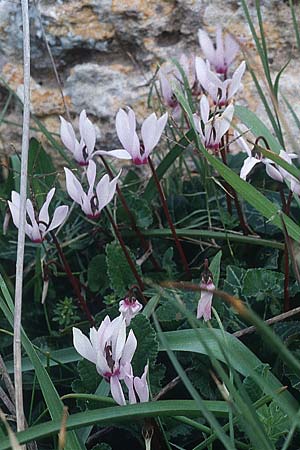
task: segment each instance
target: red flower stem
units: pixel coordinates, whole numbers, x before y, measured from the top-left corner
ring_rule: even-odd
[[[108,209],[109,208],[105,208],[106,213],[113,228],[117,238],[118,239],[123,251],[125,256],[134,276],[135,276],[136,280],[141,291],[145,290],[144,289],[144,285],[142,280],[128,251],[118,227]]]
[[[62,262],[65,272],[73,288],[74,292],[78,299],[81,308],[84,312],[85,313],[88,320],[93,327],[95,323],[94,319],[90,312],[85,300],[84,299],[81,293],[80,286],[78,279],[74,276],[68,263],[61,247],[54,233],[51,233],[52,238],[56,247],[58,253]]]
[[[231,199],[230,192],[231,194],[231,189],[228,183],[226,182],[224,182],[225,190],[226,188],[225,194],[226,196],[227,210],[230,215],[232,215],[232,208]],[[224,140],[222,140],[222,146],[220,149],[220,153],[224,164],[227,165],[226,152],[224,145]]]
[[[136,223],[134,216],[130,210],[127,203],[125,198],[121,190],[118,185],[117,185],[116,189],[119,197],[123,206],[123,207],[127,214],[131,223],[131,227],[135,232],[139,238],[142,246],[146,253],[149,249],[149,244],[147,243],[145,238],[142,233],[137,226]],[[152,253],[151,253],[149,257],[152,263],[154,268],[157,272],[162,270],[159,264]],[[100,155],[100,157],[109,175],[113,178],[113,174],[104,157]]]
[[[169,211],[164,193],[161,185],[156,173],[154,166],[150,157],[149,155],[148,159],[149,165],[151,169],[154,179],[160,198],[164,212],[166,217],[175,242],[177,248],[181,258],[184,269],[189,278],[191,274],[187,260],[184,253],[183,249],[176,233],[176,231],[170,214]]]

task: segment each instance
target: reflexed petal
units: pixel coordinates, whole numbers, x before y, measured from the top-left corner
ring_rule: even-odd
[[[38,241],[42,239],[42,237],[40,231],[39,226],[35,218],[35,215],[33,206],[31,200],[27,199],[26,204],[26,210],[31,222],[32,226],[32,228],[30,232],[30,239],[34,241]]]
[[[66,148],[73,153],[74,151],[76,138],[72,125],[68,122],[62,117],[60,115],[61,124],[60,129],[60,133],[61,139]]]
[[[300,182],[294,177],[292,177],[291,180],[290,188],[292,192],[298,195],[299,197],[300,193]]]
[[[241,169],[240,176],[243,180],[246,180],[246,178],[256,164],[260,163],[261,161],[253,157],[247,157],[244,161],[243,165]]]
[[[244,152],[246,152],[249,157],[251,157],[252,153],[249,146],[246,141],[244,137],[243,138],[244,134],[242,136],[239,131],[235,130],[234,131],[234,135],[236,143],[241,147]],[[244,131],[244,127],[242,127],[242,124],[238,124],[240,125],[238,126],[241,132],[247,131],[249,129],[245,130]]]
[[[96,368],[98,372],[101,376],[106,376],[106,375],[111,373],[111,370],[107,363],[106,357],[105,357],[104,353],[101,352],[103,351],[99,351],[97,352],[96,353]]]
[[[67,216],[69,209],[69,207],[65,205],[62,205],[55,209],[53,216],[53,218],[47,230],[47,232],[52,230],[60,226],[64,221]]]
[[[86,196],[80,183],[76,177],[74,175],[68,168],[64,168],[66,177],[66,186],[68,193],[72,200],[73,200],[80,205],[82,205],[84,197]]]
[[[144,369],[144,372],[141,378],[137,377],[134,378],[134,387],[138,395],[140,402],[148,402],[149,400],[149,390],[147,381],[148,365],[146,365]]]
[[[145,155],[148,156],[153,149],[158,143],[161,137],[161,135],[166,125],[168,117],[168,114],[166,113],[159,119],[157,119],[156,114],[152,113],[143,123],[141,129],[141,134],[145,149]]]
[[[96,135],[95,128],[91,121],[87,118],[85,110],[83,110],[80,115],[79,124],[80,131],[81,137],[84,141],[87,147],[89,155],[93,152],[95,145],[96,139]]]
[[[213,293],[209,292],[204,292],[204,290],[201,294],[201,297],[198,303],[197,312],[197,319],[199,319],[203,317],[205,321],[210,320],[211,318],[211,307],[213,295]]]
[[[243,61],[236,70],[233,75],[231,82],[229,86],[228,93],[228,99],[230,98],[237,92],[241,85],[241,80],[246,68],[246,64],[245,61]]]
[[[107,174],[101,179],[96,187],[97,199],[98,197],[99,205],[99,210],[103,209],[112,199],[115,193],[118,180],[121,174],[121,170],[118,175],[111,181],[109,181],[109,178]]]
[[[227,132],[230,127],[233,116],[234,110],[234,106],[232,105],[228,105],[230,106],[227,106],[220,119],[219,124],[219,139]]]
[[[203,87],[207,92],[209,87],[208,73],[208,69],[207,65],[202,58],[196,57],[195,60],[195,66],[197,78],[199,82]]]
[[[172,106],[171,103],[172,103],[173,95],[173,91],[170,83],[164,73],[162,69],[159,69],[158,74],[162,95],[164,100],[167,105]]]
[[[229,34],[226,34],[224,42],[225,42],[225,51],[224,57],[228,68],[233,61],[234,60],[239,49],[239,45],[235,39]]]
[[[276,181],[281,182],[283,182],[283,177],[278,169],[275,168],[272,163],[265,162],[266,169],[266,173],[273,179]]]
[[[131,363],[131,361],[136,350],[137,346],[137,341],[133,331],[131,329],[130,331],[123,349],[123,353],[120,362],[121,366],[127,363]]]
[[[46,201],[44,203],[40,211],[39,216],[39,220],[46,223],[47,224],[49,224],[49,215],[48,211],[49,205],[53,197],[55,192],[55,188],[52,188],[47,195]]]
[[[90,340],[77,328],[73,327],[73,344],[77,352],[84,358],[95,364],[96,364],[97,359],[96,357],[96,353],[91,344]]]
[[[201,118],[204,123],[207,123],[209,119],[210,108],[208,99],[207,98],[205,95],[202,95],[200,102],[200,110]]]
[[[207,59],[213,64],[215,64],[215,49],[212,41],[205,30],[199,29],[198,31],[198,35],[199,43],[201,47],[203,53],[206,58]]]
[[[90,160],[88,165],[87,172],[86,172],[89,185],[89,187],[93,190],[95,182],[96,174],[96,165],[94,161],[92,160]]]
[[[120,159],[128,160],[132,159],[132,156],[126,150],[122,149],[117,149],[109,151],[99,150],[95,152],[94,151],[94,155],[104,155],[114,157]]]
[[[130,153],[131,147],[132,137],[133,132],[134,134],[134,129],[130,129],[129,121],[127,113],[122,109],[119,109],[119,110],[116,116],[116,128],[118,137],[124,148]]]
[[[121,359],[125,344],[126,338],[126,326],[125,319],[118,323],[120,323],[118,330],[114,331],[117,333],[117,338],[113,341],[112,356],[114,361],[118,364],[119,360]]]
[[[217,71],[220,70],[224,71],[226,68],[224,62],[224,48],[222,32],[222,29],[219,25],[216,32],[216,43],[215,60],[214,64],[216,68]]]
[[[112,376],[110,379],[110,383],[111,393],[113,398],[116,402],[117,404],[122,405],[126,405],[126,403],[123,391],[119,380],[117,376]]]
[[[12,191],[11,195],[12,201],[8,201],[9,208],[12,215],[13,222],[17,229],[19,227],[19,223],[20,217],[19,219],[20,203],[20,196],[18,192]]]
[[[131,364],[127,364],[123,367],[122,372],[123,370],[123,374],[122,376],[126,385],[128,389],[129,398],[129,402],[130,404],[134,404],[137,402],[134,390],[134,380],[132,368]]]

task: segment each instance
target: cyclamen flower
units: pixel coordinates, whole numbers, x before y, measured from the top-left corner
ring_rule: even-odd
[[[107,174],[103,176],[95,188],[96,172],[96,165],[94,161],[90,160],[86,173],[89,186],[88,193],[86,194],[83,189],[81,184],[71,171],[67,168],[64,168],[66,177],[66,185],[68,193],[72,199],[81,206],[82,211],[86,214],[88,218],[95,219],[99,217],[102,209],[111,201],[115,193],[118,180],[121,172],[111,182]]]
[[[209,278],[206,282],[203,276],[200,286],[200,287],[208,290],[210,291],[201,291],[201,295],[200,299],[198,303],[197,312],[197,319],[199,319],[203,317],[204,321],[212,320],[211,319],[211,312],[212,304],[213,292],[209,292],[215,290],[215,286],[211,278]]]
[[[214,73],[210,69],[209,63],[205,63],[202,58],[196,57],[196,63],[195,61],[197,77],[200,83],[205,90],[211,97],[213,100],[215,105],[222,106],[226,105],[230,99],[234,96],[241,86],[241,80],[246,68],[245,61],[242,62],[233,74],[232,78],[223,81]]]
[[[124,367],[124,381],[128,389],[129,399],[129,404],[133,404],[137,403],[137,397],[140,403],[149,401],[149,389],[147,381],[148,365],[145,366],[144,371],[141,377],[134,377],[131,364],[126,364]]]
[[[55,209],[52,220],[50,222],[48,209],[55,192],[55,188],[52,188],[47,195],[46,200],[39,213],[37,219],[31,200],[27,199],[26,204],[26,211],[31,223],[25,222],[25,232],[32,241],[36,243],[41,243],[48,232],[60,226],[67,216],[69,208],[65,205],[60,206]],[[12,190],[11,199],[8,203],[12,216],[14,224],[19,229],[20,215],[20,194]]]
[[[141,303],[134,297],[127,297],[125,298],[119,302],[119,311],[122,315],[126,322],[126,324],[128,327],[130,323],[132,318],[133,318],[141,311],[142,307]]]
[[[158,76],[159,78],[162,95],[165,105],[169,106],[172,110],[172,116],[176,119],[174,120],[179,119],[181,112],[181,107],[178,101],[174,92],[171,84],[165,73],[161,68],[158,72]]]
[[[300,195],[300,181],[290,174],[284,169],[276,164],[271,160],[262,156],[262,154],[258,151],[257,153],[253,153],[250,148],[243,136],[239,135],[241,134],[235,130],[234,134],[236,141],[240,146],[248,155],[244,162],[240,172],[240,177],[245,180],[249,174],[256,165],[260,163],[264,164],[266,168],[266,172],[270,177],[276,181],[281,182],[287,181],[290,185],[290,190]],[[281,149],[279,156],[284,160],[290,164],[292,164],[292,160],[298,157],[295,153],[288,153]],[[248,131],[243,125],[239,125],[239,129],[242,131]]]
[[[84,109],[80,114],[79,120],[80,142],[76,138],[74,130],[71,124],[62,117],[60,115],[61,124],[60,131],[61,139],[66,148],[72,153],[74,158],[79,165],[83,166],[87,166],[91,157],[92,159],[96,140],[96,135],[94,126],[91,121],[87,117],[86,112]]]
[[[101,154],[105,154],[109,156],[113,156],[120,159],[132,159],[133,163],[137,165],[147,164],[148,157],[156,145],[157,145],[163,131],[167,122],[168,114],[166,113],[158,119],[155,113],[152,113],[143,123],[141,129],[142,142],[140,142],[136,131],[136,120],[134,112],[132,109],[128,108],[128,112],[126,112],[122,109],[119,110],[116,117],[116,128],[118,136],[124,148],[106,152],[102,151]]]
[[[230,34],[226,34],[224,39],[222,33],[222,28],[218,26],[216,33],[216,45],[215,47],[211,39],[208,35],[206,31],[199,29],[198,33],[198,37],[200,45],[205,57],[209,62],[213,66],[217,73],[222,74],[226,76],[228,69],[230,65],[234,60],[239,49],[238,43],[232,38]]]
[[[221,140],[230,127],[234,111],[233,105],[228,105],[222,114],[216,114],[209,119],[210,109],[209,103],[207,97],[203,95],[200,101],[200,117],[196,114],[194,114],[194,121],[196,128],[205,147],[209,149],[218,150],[220,146]],[[201,121],[203,122],[203,127],[201,122]]]
[[[119,405],[125,405],[126,403],[120,380],[124,379],[125,374],[124,369],[131,362],[137,346],[137,342],[134,334],[131,329],[126,340],[126,324],[121,315],[112,321],[107,315],[97,330],[91,327],[89,339],[77,328],[73,327],[73,343],[76,350],[82,357],[95,364],[98,373],[110,382],[110,387],[112,396]]]

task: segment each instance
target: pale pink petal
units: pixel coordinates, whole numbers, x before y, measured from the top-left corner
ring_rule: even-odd
[[[141,129],[141,134],[145,149],[145,155],[148,156],[156,145],[157,145],[163,131],[166,125],[168,117],[168,114],[166,113],[159,119],[157,119],[156,114],[152,113],[143,123]]]
[[[207,59],[213,64],[215,64],[215,49],[212,41],[205,30],[199,29],[198,32],[198,37],[200,46],[205,57]]]
[[[29,236],[31,240],[36,241],[40,241],[42,238],[40,231],[39,226],[36,220],[33,206],[31,200],[27,199],[26,204],[26,210],[31,222],[32,226],[32,228],[30,232],[31,235]]]
[[[275,168],[272,163],[265,162],[266,169],[266,173],[273,179],[276,181],[281,182],[283,182],[283,177],[280,172],[280,171]]]
[[[119,110],[116,116],[116,128],[118,137],[124,148],[130,153],[131,153],[132,140],[132,136],[135,130],[135,126],[134,128],[130,128],[128,115],[127,114],[123,109],[119,109]]]
[[[162,95],[165,102],[168,106],[172,106],[173,100],[173,94],[174,94],[170,83],[164,73],[162,69],[159,69],[158,74]]]
[[[81,137],[84,141],[86,145],[88,152],[89,156],[93,151],[95,146],[96,140],[96,135],[95,128],[91,121],[87,118],[85,110],[83,110],[80,115],[79,124]]]
[[[239,45],[238,43],[230,34],[226,34],[225,39],[225,60],[228,68],[230,65],[234,60],[239,49]]]
[[[101,376],[107,377],[108,374],[111,374],[111,370],[107,363],[107,361],[104,354],[100,351],[97,351],[96,356],[96,368],[98,372]]]
[[[126,325],[125,320],[122,320],[119,326],[119,328],[117,334],[117,338],[114,343],[115,344],[112,349],[112,354],[113,360],[117,363],[118,363],[122,356],[126,340]]]
[[[96,353],[91,344],[90,340],[77,328],[73,327],[73,344],[77,352],[84,358],[95,364],[96,364],[97,359],[96,357]]]
[[[92,160],[90,160],[88,165],[86,175],[87,173],[87,178],[89,186],[90,187],[88,188],[93,190],[95,182],[96,174],[96,165],[94,161]]]
[[[200,102],[200,110],[201,118],[204,123],[207,123],[209,119],[210,108],[208,99],[207,98],[205,95],[202,95]]]
[[[257,164],[261,162],[259,159],[255,158],[250,156],[246,158],[241,169],[240,176],[243,180],[246,180],[246,178],[251,171],[254,167]]]
[[[248,156],[251,156],[252,154],[251,150],[244,137],[240,133],[239,131],[235,130],[234,131],[235,142],[241,147],[243,151],[247,153]],[[241,124],[239,124],[239,129],[242,131],[244,131],[244,127],[241,127]]]
[[[195,60],[195,66],[197,78],[199,82],[206,91],[208,91],[209,86],[208,73],[208,69],[207,65],[202,58],[198,57],[196,57]]]
[[[225,72],[226,68],[224,62],[224,47],[223,40],[222,29],[219,25],[216,32],[216,43],[215,60],[214,64],[217,71]]]
[[[246,64],[245,61],[243,61],[236,70],[233,75],[231,82],[229,86],[228,93],[228,99],[230,98],[237,92],[241,85],[241,80],[246,68]]]
[[[68,122],[62,117],[60,115],[61,124],[60,129],[60,133],[61,139],[66,148],[73,153],[74,153],[76,137],[73,129],[72,125]]]
[[[121,170],[118,175],[111,181],[109,181],[109,177],[107,175],[107,178],[103,179],[106,175],[100,180],[96,188],[97,197],[99,202],[99,210],[103,209],[110,202],[114,196],[116,191],[116,187],[118,182],[118,180],[121,174]]]
[[[69,209],[69,207],[65,205],[62,205],[55,209],[53,216],[53,218],[48,228],[47,227],[47,232],[48,232],[58,227],[63,223],[67,216]]]
[[[111,393],[113,398],[116,402],[117,404],[122,405],[126,405],[126,403],[123,391],[119,380],[117,376],[112,376],[110,379],[110,383]]]
[[[120,362],[121,366],[127,363],[131,363],[131,361],[136,350],[137,346],[137,341],[135,336],[132,330],[130,330],[125,344],[123,349],[123,353]]]
[[[66,185],[69,196],[77,203],[80,205],[82,205],[85,194],[81,185],[77,178],[74,175],[68,168],[64,168],[66,177]]]
[[[127,150],[121,149],[116,149],[109,151],[99,150],[95,152],[94,151],[94,155],[103,155],[118,158],[116,159],[121,159],[128,160],[132,159],[132,157],[128,152]]]
[[[129,402],[130,404],[134,404],[137,402],[134,390],[134,380],[132,368],[131,364],[127,363],[122,369],[123,374],[122,375],[123,378],[126,385],[128,389],[129,398]]]
[[[219,139],[229,130],[233,116],[234,110],[234,106],[232,105],[228,105],[230,106],[227,106],[221,117],[219,121],[219,128],[218,132],[219,136]]]
[[[49,205],[53,197],[55,192],[55,188],[52,188],[47,195],[46,200],[42,206],[42,207],[39,214],[39,221],[41,221],[45,223],[45,224],[49,224],[49,215],[48,211]]]
[[[144,372],[141,378],[137,377],[134,378],[134,387],[141,403],[144,402],[148,402],[149,400],[149,390],[147,381],[148,365],[146,365],[144,369]]]

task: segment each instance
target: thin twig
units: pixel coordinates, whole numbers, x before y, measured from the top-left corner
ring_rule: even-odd
[[[187,260],[181,244],[178,238],[172,219],[169,211],[164,193],[153,164],[151,159],[149,155],[148,159],[149,165],[152,172],[155,183],[158,191],[163,209],[175,242],[178,251],[180,255],[183,266],[186,273],[190,278],[191,274]]]
[[[12,402],[15,403],[15,392],[13,384],[7,370],[6,366],[2,357],[0,353],[0,374],[3,378],[5,385],[9,395]]]
[[[300,313],[300,307],[298,307],[266,320],[265,323],[269,325],[282,321],[290,317]],[[237,337],[241,337],[247,334],[255,333],[256,329],[253,325],[249,327],[245,328],[234,333],[232,334]]]
[[[0,387],[0,399],[6,407],[8,410],[10,414],[15,415],[16,413],[15,406],[10,399],[4,390]]]
[[[15,394],[16,408],[17,430],[22,431],[25,427],[25,422],[23,402],[22,377],[21,342],[21,327],[22,305],[23,272],[24,256],[25,234],[26,205],[27,191],[27,175],[28,161],[29,139],[30,107],[30,36],[28,6],[28,0],[21,0],[22,10],[23,36],[23,59],[24,75],[23,124],[22,141],[21,164],[20,192],[19,220],[17,254],[16,271],[15,298],[14,327],[13,352],[14,350],[14,372]]]

